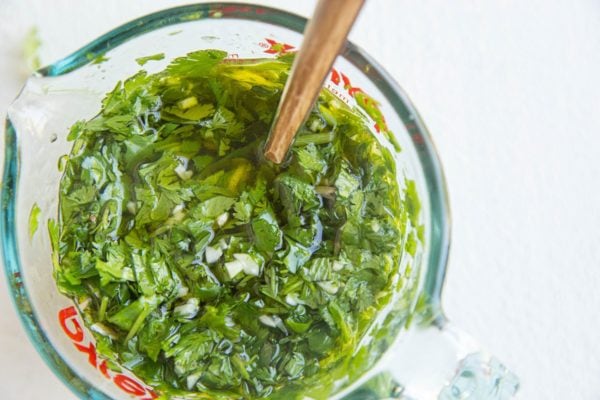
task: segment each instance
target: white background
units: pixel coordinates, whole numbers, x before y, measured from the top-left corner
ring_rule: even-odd
[[[521,399],[600,399],[600,116],[600,0],[484,0],[369,1],[350,38],[376,58],[409,93],[434,137],[446,172],[453,216],[453,243],[443,302],[450,319],[476,337],[518,374],[522,382]],[[0,116],[17,93],[26,74],[20,54],[25,33],[32,25],[38,25],[43,42],[41,57],[45,64],[63,56],[117,25],[154,10],[185,3],[181,1],[88,1],[2,0],[0,10]],[[3,399],[74,399],[73,395],[53,376],[29,343],[9,300],[5,282],[0,285],[0,384]],[[311,14],[313,1],[263,1],[305,15]]]

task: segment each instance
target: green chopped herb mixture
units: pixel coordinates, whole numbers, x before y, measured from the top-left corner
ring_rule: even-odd
[[[56,280],[60,291],[84,303],[84,316],[96,338],[101,355],[129,369],[162,393],[201,392],[214,399],[302,398],[305,385],[326,385],[328,372],[351,358],[378,311],[390,301],[393,277],[405,273],[397,269],[409,236],[415,241],[420,206],[411,180],[399,187],[392,155],[371,133],[364,118],[324,90],[283,165],[279,166],[263,161],[261,152],[292,61],[288,58],[231,63],[223,61],[226,52],[205,49],[174,60],[164,71],[150,76],[144,70],[117,85],[103,100],[101,112],[91,120],[77,122],[68,134],[73,143],[60,186],[59,222],[51,225]]]

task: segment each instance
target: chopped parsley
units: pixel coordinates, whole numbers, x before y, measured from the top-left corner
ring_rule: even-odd
[[[331,372],[359,353],[359,345],[380,310],[390,301],[394,278],[405,274],[399,267],[407,236],[415,243],[420,207],[413,182],[398,183],[393,155],[372,135],[363,116],[323,90],[283,166],[264,162],[261,152],[290,67],[291,58],[224,63],[225,52],[205,49],[174,60],[164,71],[150,75],[143,70],[119,84],[103,99],[101,112],[91,120],[75,122],[68,135],[74,146],[63,163],[58,224],[50,223],[56,280],[61,292],[87,305],[82,311],[95,336],[102,356],[129,369],[167,397],[184,392],[200,392],[213,399],[298,398],[326,398],[334,384]]]
[[[147,62],[152,61],[159,61],[164,59],[165,57],[164,53],[158,53],[153,55],[137,58],[135,59],[136,63],[141,66],[145,65]]]
[[[39,218],[41,211],[41,210],[37,203],[34,203],[30,211],[29,220],[29,238],[32,239],[34,235],[37,231],[39,224]]]

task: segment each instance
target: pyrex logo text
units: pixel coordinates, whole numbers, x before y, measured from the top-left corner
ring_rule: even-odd
[[[89,363],[96,369],[107,379],[111,380],[119,389],[128,394],[136,397],[140,400],[154,400],[159,396],[150,388],[141,383],[133,377],[123,373],[116,373],[108,369],[107,361],[99,357],[96,351],[94,342],[86,338],[85,332],[83,328],[83,324],[74,306],[70,306],[59,311],[58,316],[59,322],[64,332],[73,343],[77,350],[86,355]]]

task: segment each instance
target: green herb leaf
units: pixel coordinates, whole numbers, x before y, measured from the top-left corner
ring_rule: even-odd
[[[38,228],[39,222],[39,218],[41,211],[41,210],[37,203],[34,203],[31,209],[29,217],[29,238],[32,239]]]
[[[219,50],[202,50],[189,53],[184,57],[176,58],[167,68],[167,73],[174,76],[184,76],[187,78],[201,78],[207,76],[210,70],[226,57],[227,53]]]
[[[152,61],[159,61],[164,59],[165,57],[164,53],[157,53],[157,54],[141,57],[135,59],[136,63],[141,66],[145,65],[147,62]]]
[[[268,211],[264,211],[252,220],[251,225],[254,236],[254,241],[257,249],[266,253],[271,253],[279,249],[282,245],[282,233],[272,212]]]

